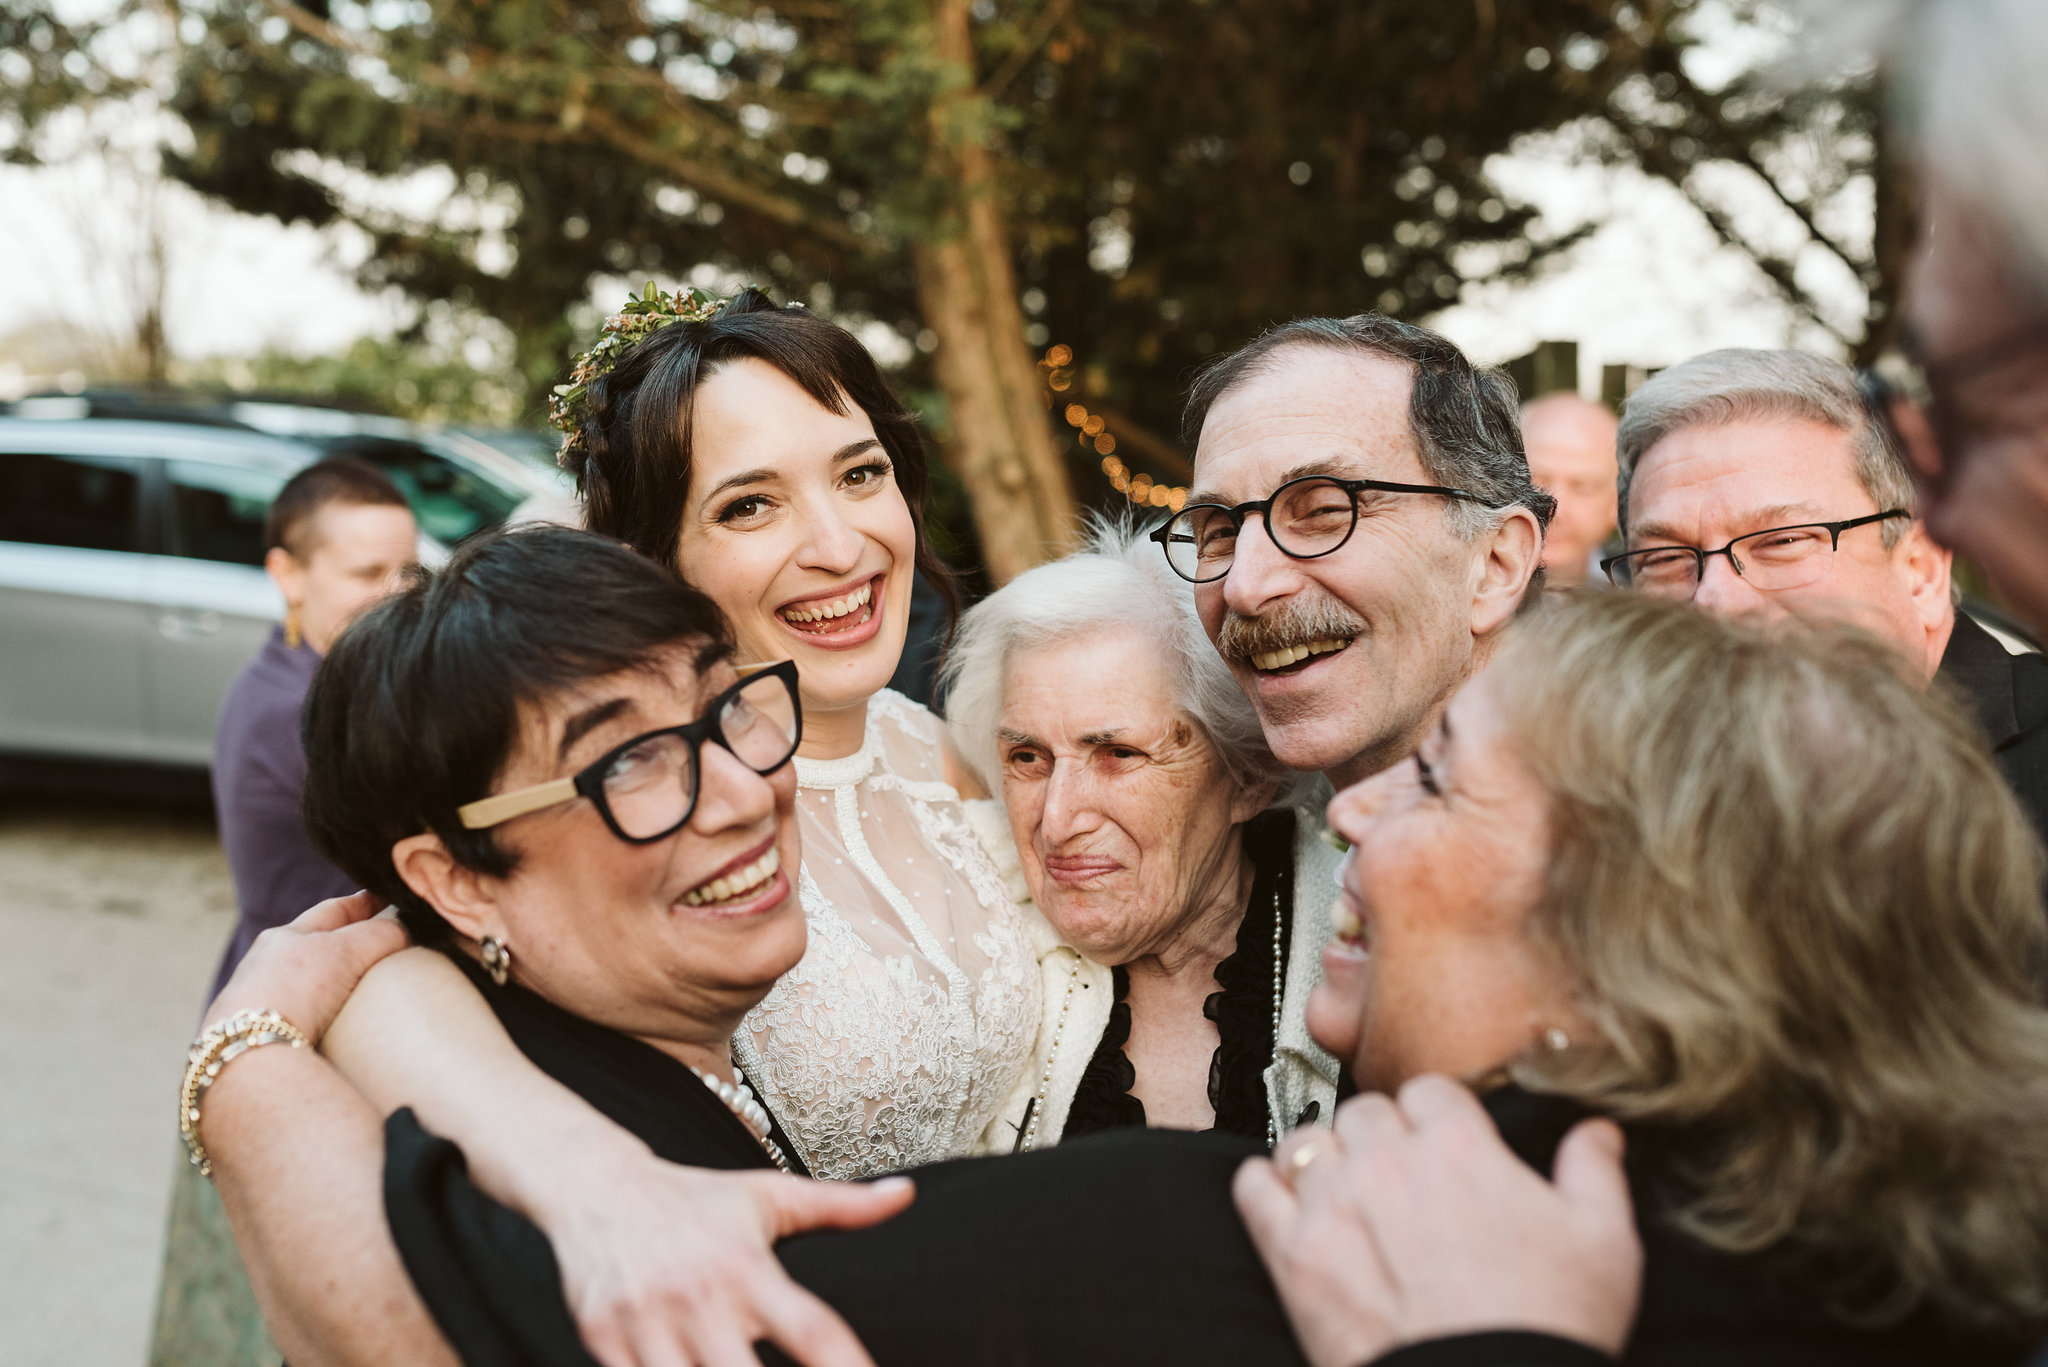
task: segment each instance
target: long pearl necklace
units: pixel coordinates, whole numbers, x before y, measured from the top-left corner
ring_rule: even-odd
[[[736,1065],[734,1071],[735,1082],[727,1083],[705,1070],[692,1066],[691,1070],[745,1126],[757,1140],[776,1167],[785,1172],[793,1171],[786,1156],[771,1136],[772,1122],[766,1110],[755,1097]]]
[[[1027,1123],[1018,1140],[1016,1152],[1029,1151],[1036,1147],[1040,1118],[1044,1112],[1074,987],[1082,972],[1077,961],[1063,994],[1045,1064],[1034,1096],[1027,1107]],[[1282,904],[1280,886],[1276,880],[1273,902],[1271,1026],[1272,1032],[1272,1062],[1278,1064],[1284,983]],[[1277,1127],[1269,1104],[1267,1119],[1268,1149],[1277,1144]]]
[[[1280,880],[1276,879],[1273,903],[1271,1024],[1272,1064],[1277,1065],[1280,1046],[1283,984],[1282,937],[1282,911],[1280,893]],[[1270,1103],[1267,1108],[1267,1134],[1269,1152],[1277,1144],[1277,1130]]]

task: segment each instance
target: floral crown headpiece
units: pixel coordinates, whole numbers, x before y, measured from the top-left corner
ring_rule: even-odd
[[[626,351],[662,328],[681,322],[705,322],[718,314],[730,301],[691,286],[667,295],[649,280],[638,297],[630,298],[620,309],[605,320],[599,340],[575,359],[568,383],[553,387],[548,402],[550,424],[565,435],[557,461],[566,468],[583,443],[582,424],[588,413],[588,385],[612,370]]]

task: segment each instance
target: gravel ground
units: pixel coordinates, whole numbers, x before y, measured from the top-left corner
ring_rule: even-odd
[[[176,1139],[174,1114],[179,1068],[233,920],[232,886],[208,816],[203,811],[101,802],[15,800],[0,809],[0,1164],[0,1367],[140,1367],[146,1358]]]

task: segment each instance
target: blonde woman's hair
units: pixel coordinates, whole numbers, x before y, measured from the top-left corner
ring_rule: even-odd
[[[2037,1330],[2048,1320],[2048,1017],[2036,989],[2044,945],[2041,848],[1971,725],[1947,697],[1923,694],[1884,645],[1842,629],[1771,631],[1628,594],[1566,595],[1519,621],[1493,666],[1516,747],[1550,795],[1551,870],[1534,926],[1563,961],[1599,1038],[1517,1070],[1528,1085],[1573,1096],[1670,1140],[1685,1191],[1674,1212],[1682,1229],[1729,1251],[1779,1250],[1849,1318],[1884,1323],[1924,1306],[1967,1326]]]

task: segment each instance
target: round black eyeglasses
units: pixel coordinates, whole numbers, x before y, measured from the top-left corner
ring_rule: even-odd
[[[706,740],[717,743],[755,772],[766,776],[782,768],[795,753],[802,731],[797,665],[792,660],[760,668],[720,695],[693,722],[648,732],[623,742],[572,776],[479,800],[458,808],[458,817],[466,829],[488,829],[525,814],[582,797],[590,800],[612,832],[627,843],[647,844],[670,835],[689,821],[700,790],[701,749]]]
[[[1209,503],[1187,505],[1148,535],[1161,546],[1170,567],[1183,579],[1199,584],[1219,580],[1230,572],[1246,515],[1259,513],[1275,547],[1292,559],[1312,559],[1331,554],[1346,544],[1359,522],[1360,495],[1368,493],[1431,495],[1485,504],[1487,500],[1470,492],[1450,487],[1309,475],[1283,484],[1268,498],[1233,506]]]

